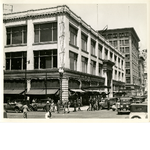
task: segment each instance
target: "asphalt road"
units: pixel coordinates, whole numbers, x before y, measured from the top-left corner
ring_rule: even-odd
[[[70,108],[70,113],[66,113],[60,112],[59,114],[56,112],[52,112],[52,119],[64,119],[62,118],[67,119],[128,119],[129,114],[124,114],[118,115],[116,111],[109,110],[103,109],[105,110],[93,111],[87,111],[86,107],[80,109],[82,109],[82,111],[73,112],[73,108]],[[37,111],[32,111],[28,112],[28,118],[31,119],[43,119],[41,118],[45,119],[45,112],[42,111],[44,110],[39,110]],[[23,113],[8,112],[7,115],[8,118],[12,119],[16,118],[17,119],[23,119]]]

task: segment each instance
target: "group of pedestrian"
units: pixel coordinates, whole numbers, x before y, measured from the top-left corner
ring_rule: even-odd
[[[87,110],[88,111],[93,111],[101,109],[100,108],[100,103],[102,99],[101,97],[95,96],[91,96],[89,99],[89,106]]]
[[[81,108],[81,102],[80,98],[76,98],[78,99],[74,99],[73,104],[74,108],[73,112],[76,112],[77,110],[78,107],[78,111],[82,111],[81,110],[80,106]]]

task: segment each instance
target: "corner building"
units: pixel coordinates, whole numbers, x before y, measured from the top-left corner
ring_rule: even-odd
[[[119,28],[117,29],[108,29],[104,31],[100,30],[101,31],[98,31],[108,42],[117,49],[123,54],[125,55],[125,71],[126,85],[125,83],[126,90],[129,95],[137,95],[141,93],[142,83],[141,76],[139,76],[140,72],[139,67],[139,42],[140,40],[134,28]]]
[[[97,90],[102,90],[103,85],[103,91],[111,93],[107,96],[112,97],[114,92],[124,87],[125,81],[125,63],[124,56],[116,49],[107,42],[98,32],[93,29],[74,13],[65,5],[62,6],[34,10],[5,14],[3,16],[4,54],[4,95],[6,96],[16,94],[21,95],[26,90],[28,96],[31,97],[50,95],[48,96],[58,93],[60,88],[62,91],[62,100],[69,98],[69,91],[77,91],[79,92],[87,88],[93,87]],[[58,72],[62,70],[64,71],[62,73]],[[104,88],[109,87],[111,88]]]

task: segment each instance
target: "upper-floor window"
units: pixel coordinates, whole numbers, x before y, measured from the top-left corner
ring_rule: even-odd
[[[98,47],[99,52],[98,55],[99,53],[99,58],[102,58],[102,47],[103,49],[102,45],[99,44]]]
[[[21,70],[26,69],[26,52],[12,52],[10,53],[5,53],[6,57],[6,70]]]
[[[112,62],[113,55],[112,51],[111,53],[110,51],[110,59]]]
[[[77,54],[72,52],[69,52],[70,64],[70,69],[73,70],[77,70]]]
[[[130,69],[126,69],[126,74],[130,74]]]
[[[83,34],[81,34],[81,41],[82,39],[81,44],[81,49],[85,51],[87,51],[87,36]]]
[[[91,40],[91,54],[94,55],[95,55],[95,46],[96,42],[93,40]]]
[[[125,52],[128,53],[129,53],[129,47],[125,47]]]
[[[18,44],[23,44],[27,43],[27,26],[19,26],[15,27],[12,27],[6,28],[7,36],[7,43],[6,41],[7,45]]]
[[[109,50],[105,49],[104,59],[107,60],[108,58],[108,51]]]
[[[91,74],[95,75],[96,73],[96,62],[91,60],[91,64],[90,62],[91,66]]]
[[[130,83],[130,77],[126,77],[126,83]]]
[[[57,50],[42,50],[40,51],[34,51],[34,69],[40,69],[53,68],[57,68]]]
[[[70,44],[77,46],[77,29],[76,29],[71,26],[69,27],[70,33]]]
[[[87,73],[87,71],[88,59],[84,57],[82,57],[82,72]]]
[[[99,63],[99,75],[102,76],[102,64]]]
[[[34,41],[35,43],[46,42],[53,41],[57,41],[57,23],[55,22],[53,23],[49,23],[39,24],[35,24],[34,27]]]

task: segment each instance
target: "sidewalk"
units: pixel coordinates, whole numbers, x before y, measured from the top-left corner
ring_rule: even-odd
[[[89,106],[84,106],[80,107],[81,109],[82,110],[87,110]],[[74,110],[74,107],[70,107],[69,110],[72,111]],[[78,110],[78,107],[75,109]]]

